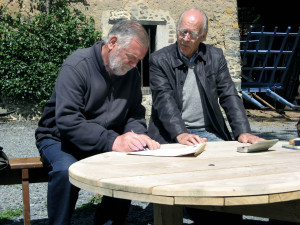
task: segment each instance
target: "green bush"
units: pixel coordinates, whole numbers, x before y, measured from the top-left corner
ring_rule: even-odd
[[[5,209],[4,211],[0,211],[0,224],[5,224],[5,223],[9,224],[9,220],[10,220],[16,216],[18,216],[22,214],[23,212],[23,208],[16,208],[14,209]]]
[[[66,57],[76,49],[90,46],[96,41],[100,39],[100,32],[95,31],[93,18],[88,19],[79,11],[73,10],[71,11],[66,2],[67,1],[52,1],[47,13],[42,2],[38,3],[39,13],[31,17],[26,17],[19,13],[9,14],[5,8],[0,9],[0,96],[4,97],[24,100],[38,103],[42,103],[47,100],[51,94],[53,88],[61,65]]]

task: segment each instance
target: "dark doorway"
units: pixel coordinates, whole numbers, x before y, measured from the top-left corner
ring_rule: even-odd
[[[150,40],[149,50],[143,60],[140,61],[137,66],[141,75],[141,87],[149,87],[149,57],[151,53],[155,51],[156,30],[157,26],[155,25],[143,25],[143,26],[146,30],[149,36]]]

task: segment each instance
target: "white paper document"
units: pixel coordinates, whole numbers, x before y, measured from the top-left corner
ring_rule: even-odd
[[[202,143],[204,144],[199,144],[192,146],[188,146],[180,148],[165,148],[154,150],[144,150],[132,152],[127,153],[129,154],[135,155],[154,156],[177,156],[192,155],[197,156],[203,152],[205,148],[206,144],[207,143]]]
[[[280,140],[278,139],[273,139],[271,140],[267,140],[256,142],[256,143],[241,147],[238,147],[237,150],[238,152],[243,153],[248,153],[255,152],[266,151],[274,145]]]

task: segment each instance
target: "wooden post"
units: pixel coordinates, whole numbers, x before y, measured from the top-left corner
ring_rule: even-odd
[[[275,110],[275,112],[279,113],[279,114],[287,119],[291,119],[286,115],[277,111],[275,107],[274,107],[263,99],[259,97],[256,93],[253,93],[254,96],[260,100],[269,107],[274,110]]]
[[[182,225],[183,223],[183,210],[182,206],[167,205],[157,204],[153,204],[154,214],[154,224],[157,225]]]
[[[26,169],[22,169],[22,188],[23,198],[24,216],[24,225],[30,225],[30,206],[29,189],[29,171],[26,167]]]

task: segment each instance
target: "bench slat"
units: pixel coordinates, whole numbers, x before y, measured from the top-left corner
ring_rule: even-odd
[[[28,158],[13,158],[9,159],[10,168],[13,170],[16,169],[22,169],[39,168],[43,168],[43,164],[40,158],[41,157],[32,157]]]

